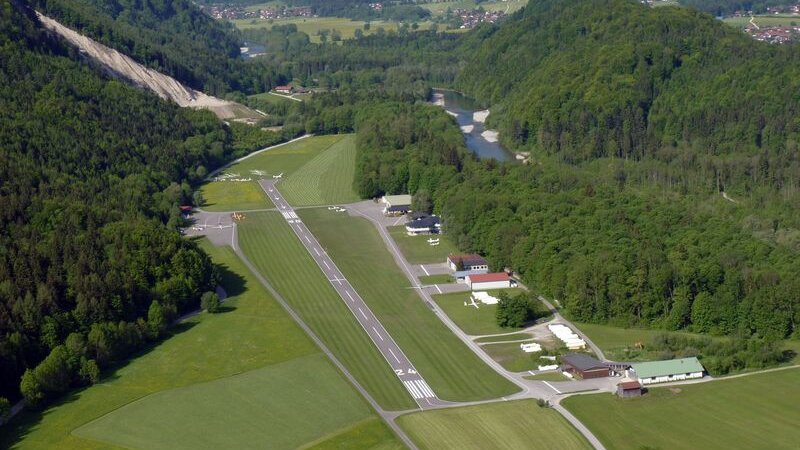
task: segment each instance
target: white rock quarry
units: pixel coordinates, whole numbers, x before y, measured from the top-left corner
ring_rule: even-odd
[[[185,86],[173,78],[154,70],[145,67],[129,57],[113,49],[84,36],[52,19],[37,12],[37,16],[46,29],[60,36],[68,42],[82,50],[84,54],[101,65],[113,76],[123,78],[137,86],[151,91],[163,99],[171,100],[182,107],[209,109],[222,119],[230,119],[236,116],[248,115],[251,110],[243,105],[234,102],[223,100]],[[253,111],[252,117],[260,116]]]

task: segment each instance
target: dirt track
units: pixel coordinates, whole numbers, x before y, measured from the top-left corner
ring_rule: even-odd
[[[243,105],[214,97],[188,87],[171,77],[154,70],[145,67],[126,55],[84,36],[52,19],[37,12],[37,16],[46,29],[50,30],[80,49],[87,56],[105,68],[112,76],[124,79],[139,87],[153,92],[163,99],[168,99],[183,107],[201,108],[211,110],[221,119],[231,119],[237,117],[246,117],[259,118],[261,115]]]

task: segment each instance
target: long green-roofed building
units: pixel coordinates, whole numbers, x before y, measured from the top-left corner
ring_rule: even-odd
[[[703,374],[705,370],[699,361],[694,357],[685,358],[670,360],[635,363],[630,366],[632,370],[643,385],[657,383],[702,378]]]

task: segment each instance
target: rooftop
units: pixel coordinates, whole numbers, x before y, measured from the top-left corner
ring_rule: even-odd
[[[487,265],[486,260],[481,256],[477,254],[463,254],[461,255],[449,255],[448,260],[456,263],[460,260],[465,266],[480,265]]]
[[[632,368],[639,378],[647,378],[663,376],[668,376],[686,373],[703,372],[704,369],[700,362],[694,357],[685,358],[670,360],[645,362],[641,363],[633,363]]]
[[[582,371],[608,367],[606,364],[588,355],[580,353],[570,353],[561,358],[562,362]]]
[[[467,275],[472,283],[486,282],[509,281],[510,279],[507,273],[503,272],[496,273]]]
[[[429,216],[422,218],[418,219],[407,222],[405,225],[407,229],[413,229],[430,228],[434,227],[441,222],[438,216]]]
[[[624,379],[619,383],[616,385],[624,390],[637,389],[641,389],[642,387],[641,383],[637,380],[628,379]]]

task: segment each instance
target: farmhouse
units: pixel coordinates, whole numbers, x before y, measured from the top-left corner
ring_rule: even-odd
[[[489,268],[488,264],[484,258],[477,254],[464,254],[462,255],[449,255],[447,259],[447,263],[451,270],[456,271],[475,271],[474,273],[480,273],[476,271],[483,271],[482,273],[487,273]]]
[[[289,85],[285,85],[287,86],[277,86],[273,89],[276,93],[287,94],[292,94],[293,92],[293,87]]]
[[[411,209],[412,196],[408,195],[386,195],[381,198],[381,203],[385,204],[383,213],[387,215],[399,215],[408,213]]]
[[[435,234],[439,232],[441,226],[439,217],[432,215],[407,222],[405,226],[407,231],[407,234],[411,236],[431,234]]]
[[[571,353],[561,357],[562,365],[562,370],[582,379],[589,379],[607,377],[613,374],[608,365],[596,359],[585,354],[577,353]]]
[[[637,397],[642,396],[642,384],[637,380],[626,378],[617,384],[617,395],[622,398]]]
[[[631,365],[631,370],[639,379],[642,385],[666,382],[702,378],[705,369],[695,357],[681,359],[635,363]]]
[[[507,273],[503,272],[497,273],[475,274],[465,275],[465,281],[471,290],[480,290],[495,289],[508,288],[512,286],[512,282]]]

